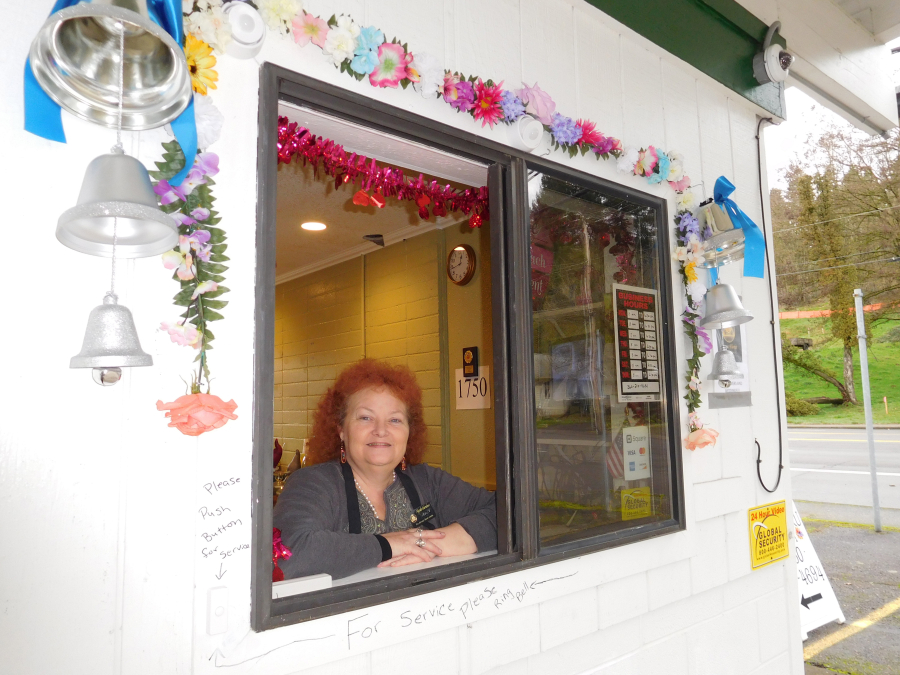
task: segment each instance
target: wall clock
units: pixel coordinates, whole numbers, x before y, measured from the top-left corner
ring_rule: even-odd
[[[476,268],[476,257],[474,249],[470,246],[463,244],[457,246],[451,250],[448,256],[447,267],[447,274],[451,281],[460,286],[465,285],[471,280],[474,275]]]

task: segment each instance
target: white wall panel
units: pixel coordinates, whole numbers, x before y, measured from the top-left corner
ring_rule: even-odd
[[[16,412],[0,423],[0,648],[17,675],[57,672],[97,675],[222,672],[266,675],[394,672],[419,651],[436,659],[435,673],[578,673],[596,667],[604,673],[695,672],[701,664],[718,663],[723,649],[743,645],[710,646],[725,626],[763,635],[796,619],[790,565],[780,564],[752,573],[747,570],[746,509],[787,494],[787,479],[773,498],[756,486],[752,437],[760,437],[769,470],[774,463],[772,352],[765,282],[742,279],[737,264],[722,275],[737,284],[758,320],[750,324],[754,408],[702,413],[722,434],[716,447],[683,453],[687,531],[597,553],[496,581],[511,584],[566,570],[577,574],[508,612],[485,609],[456,623],[423,627],[413,635],[395,633],[369,645],[346,646],[347,615],[255,634],[249,629],[249,553],[220,561],[202,554],[208,525],[198,514],[199,507],[225,505],[241,522],[234,541],[249,543],[255,234],[257,89],[259,63],[269,61],[503,144],[505,129],[483,129],[437,100],[427,101],[410,90],[375,89],[337,72],[314,47],[299,48],[290,38],[270,34],[258,62],[219,58],[219,87],[211,96],[226,118],[222,139],[212,148],[221,158],[215,193],[229,239],[228,302],[211,355],[215,393],[236,399],[239,419],[196,440],[169,429],[154,402],[179,397],[192,357],[154,329],[178,313],[169,302],[177,287],[155,258],[120,265],[119,298],[133,310],[143,346],[155,358],[154,368],[134,369],[113,389],[96,388],[87,372],[68,370],[68,359],[79,347],[88,312],[102,297],[108,282],[109,261],[76,254],[55,242],[56,216],[75,203],[85,165],[113,143],[113,133],[63,115],[69,144],[53,144],[21,131],[21,66],[45,10],[22,4],[13,10],[16,29],[0,50],[3,62],[17,65],[0,71],[0,89],[11,104],[0,110],[7,153],[17,163],[3,175],[18,197],[7,201],[9,223],[30,223],[28,249],[40,252],[38,267],[28,253],[14,254],[0,270],[6,289],[4,312],[28,328],[2,334],[3,353],[27,356],[8,360],[0,393],[0,410]],[[758,215],[754,107],[581,1],[447,0],[426,3],[392,0],[307,0],[306,10],[326,17],[341,12],[444,59],[446,67],[503,81],[511,88],[536,81],[552,96],[563,114],[595,120],[599,130],[634,146],[654,145],[684,154],[687,173],[711,195],[715,178],[725,174],[739,187],[734,198],[755,219]],[[769,650],[743,659],[747,671],[799,674],[799,646],[774,642]],[[551,154],[550,159],[657,195],[670,196],[670,189],[617,173],[613,162]],[[229,589],[229,631],[220,637],[205,634],[207,589],[222,585]],[[125,134],[126,149],[147,164],[158,158],[164,131]],[[233,476],[244,482],[229,495],[210,495],[204,484]],[[399,607],[392,605],[369,610],[389,620]],[[54,635],[54,650],[44,648],[45,635]],[[424,608],[436,594],[412,601]]]

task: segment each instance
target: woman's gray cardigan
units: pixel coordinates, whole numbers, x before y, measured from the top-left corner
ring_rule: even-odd
[[[287,579],[328,572],[335,580],[377,566],[382,560],[382,548],[374,534],[350,534],[344,481],[339,462],[333,461],[296,470],[289,478],[274,509],[273,525],[281,530],[283,542],[292,553],[291,558],[277,562]],[[422,504],[431,504],[437,516],[431,521],[437,529],[458,522],[475,541],[478,551],[494,550],[497,546],[495,494],[482,488],[475,487],[448,473],[425,464],[407,467],[407,473],[412,479]],[[404,490],[398,479],[386,490]]]

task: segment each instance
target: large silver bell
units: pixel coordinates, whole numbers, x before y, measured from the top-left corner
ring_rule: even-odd
[[[713,329],[720,329],[739,325],[751,321],[753,317],[752,313],[743,307],[734,288],[728,284],[718,283],[708,290],[706,294],[706,315],[700,320],[700,325]]]
[[[712,380],[717,380],[725,388],[729,388],[733,380],[743,378],[743,373],[738,369],[734,355],[730,350],[725,349],[717,352],[714,358],[713,368],[707,379]]]
[[[59,218],[56,236],[61,243],[79,252],[100,256],[112,257],[115,238],[117,257],[136,258],[162,254],[176,245],[178,240],[178,226],[175,220],[159,209],[147,170],[140,161],[115,149],[111,153],[97,157],[87,167],[77,205],[65,211]]]
[[[726,265],[744,258],[745,238],[743,230],[739,228],[735,228],[728,214],[718,205],[709,200],[701,205],[701,211],[712,234],[703,244],[702,260],[697,266],[703,268],[712,268]]]
[[[85,333],[81,352],[70,359],[70,368],[94,368],[94,380],[103,385],[115,384],[121,376],[121,367],[151,366],[153,362],[151,356],[142,351],[132,315],[128,308],[117,304],[117,297],[109,292],[103,299],[103,304],[96,307],[91,311]]]
[[[76,117],[116,129],[118,118],[120,57],[120,30],[124,30],[124,85],[122,129],[141,130],[162,126],[176,118],[188,105],[192,97],[191,79],[182,49],[166,31],[149,18],[146,0],[88,0],[51,14],[33,41],[30,50],[30,61],[36,80],[52,99]]]

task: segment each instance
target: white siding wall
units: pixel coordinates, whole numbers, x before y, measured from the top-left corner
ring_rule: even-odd
[[[212,149],[222,157],[215,192],[229,238],[228,304],[211,357],[215,393],[237,401],[240,419],[195,440],[168,428],[154,403],[181,395],[192,356],[153,329],[177,315],[169,300],[176,287],[156,258],[120,265],[119,298],[133,310],[144,348],[154,356],[155,367],[131,370],[122,384],[105,390],[92,383],[88,372],[68,369],[68,358],[78,351],[87,316],[108,287],[109,262],[64,249],[54,238],[56,217],[76,201],[85,165],[114,144],[114,133],[64,116],[69,145],[46,142],[22,131],[21,72],[30,42],[43,20],[48,3],[18,3],[6,9],[12,30],[0,48],[2,109],[5,245],[0,413],[0,670],[16,675],[208,673],[385,673],[424,667],[431,673],[570,673],[799,674],[802,670],[793,561],[750,572],[746,508],[788,496],[788,474],[775,496],[766,495],[756,482],[754,437],[760,439],[769,471],[777,462],[778,425],[769,306],[765,282],[739,277],[740,264],[724,269],[723,280],[735,284],[756,317],[749,327],[754,407],[703,414],[722,435],[716,448],[684,453],[687,531],[489,581],[337,617],[255,634],[249,628],[249,551],[238,551],[224,563],[201,555],[214,524],[198,515],[201,507],[225,506],[239,523],[219,543],[250,544],[250,510],[257,62],[219,59],[220,86],[211,96],[227,119],[223,137]],[[627,145],[655,144],[684,153],[689,174],[710,189],[721,173],[737,184],[736,201],[760,223],[754,107],[583,3],[560,0],[308,1],[307,10],[324,16],[341,10],[444,58],[445,66],[514,84],[537,81],[553,96],[564,114],[592,119]],[[445,106],[407,91],[377,90],[336,73],[312,46],[303,49],[270,33],[260,60],[270,61],[504,143],[505,130],[483,130]],[[207,589],[226,585],[229,595],[229,631],[224,635],[206,635]],[[125,135],[126,150],[149,165],[158,157],[163,130]],[[571,166],[645,190],[645,181],[616,174],[613,164],[577,157]],[[454,603],[448,616],[404,628],[403,612],[421,613],[442,603]],[[486,588],[514,594],[512,601],[464,606]],[[220,491],[203,486],[231,478],[241,482]],[[378,624],[378,631],[363,639],[361,629]]]

